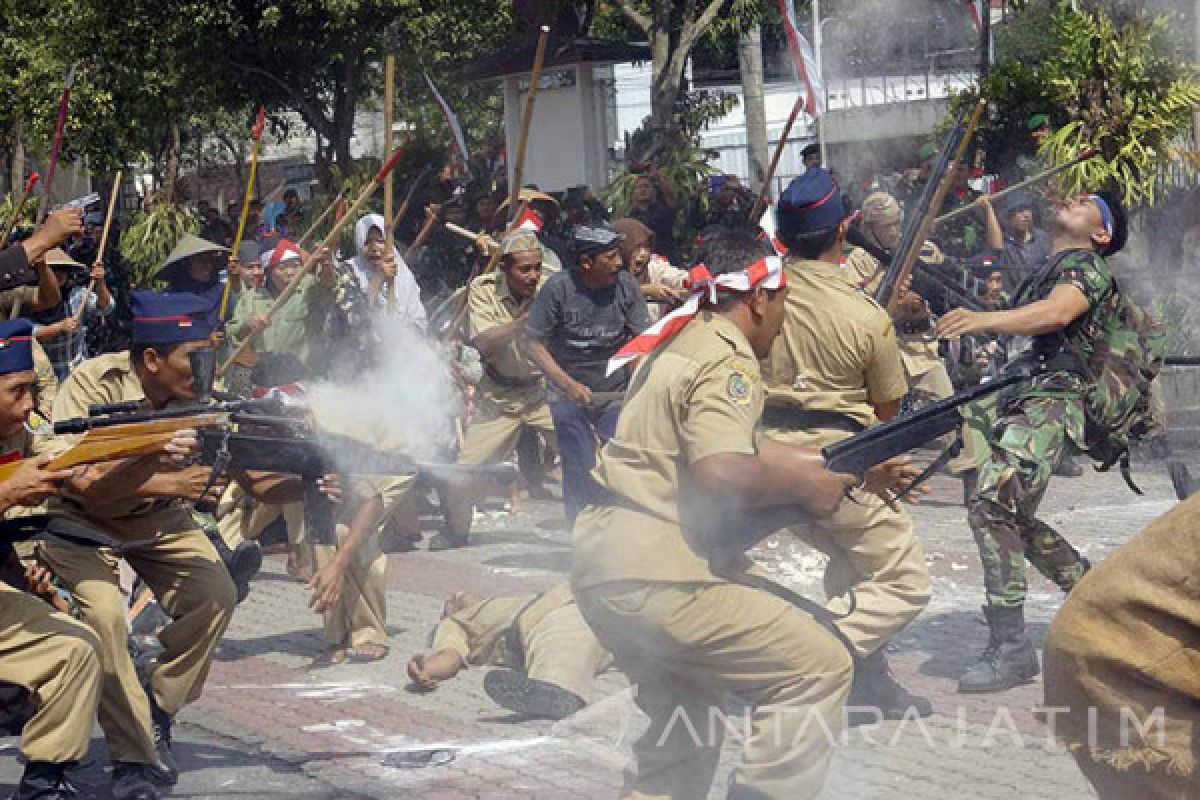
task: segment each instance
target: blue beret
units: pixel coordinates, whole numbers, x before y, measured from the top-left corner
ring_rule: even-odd
[[[19,318],[7,321],[0,322],[0,375],[32,370],[34,369],[32,351],[33,323],[27,319]]]
[[[131,292],[131,302],[133,318],[132,339],[135,344],[175,344],[185,342],[209,339],[214,327],[212,299],[191,293],[163,293],[141,290]]]
[[[846,215],[839,188],[829,173],[821,168],[812,168],[790,182],[780,199],[777,211],[777,227],[781,238],[785,244],[795,235],[813,233],[835,227],[845,219]]]

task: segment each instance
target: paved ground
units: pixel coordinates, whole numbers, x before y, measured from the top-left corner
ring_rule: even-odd
[[[222,644],[203,698],[180,715],[182,763],[187,772],[174,797],[315,798],[350,797],[583,799],[616,797],[630,742],[642,723],[620,675],[610,674],[599,679],[594,706],[559,724],[517,721],[491,703],[482,690],[483,670],[470,670],[428,696],[407,691],[403,665],[410,654],[423,648],[444,596],[451,589],[470,588],[495,594],[541,590],[563,578],[571,557],[560,513],[550,505],[530,504],[514,515],[498,512],[483,515],[471,548],[447,553],[418,552],[391,556],[388,615],[393,644],[390,656],[380,663],[311,670],[307,666],[320,645],[319,619],[306,609],[306,590],[284,572],[282,557],[271,557]],[[1000,696],[967,699],[953,692],[957,676],[984,643],[978,561],[959,501],[959,484],[939,477],[934,497],[914,511],[936,583],[932,606],[894,645],[890,658],[903,683],[933,698],[937,714],[930,720],[893,723],[853,731],[839,747],[824,798],[1010,798],[1019,789],[1023,800],[1073,800],[1092,796],[1068,757],[1052,746],[1030,710],[1040,701],[1040,685],[1025,686]],[[1131,495],[1115,473],[1054,482],[1044,505],[1048,518],[1091,558],[1097,561],[1174,503],[1169,481],[1158,466],[1137,470],[1145,496]],[[773,541],[758,554],[777,579],[819,599],[820,558],[791,541]],[[451,747],[455,760],[441,766],[405,770],[383,765],[389,751],[435,746]],[[1055,588],[1034,576],[1030,613],[1034,635],[1040,638],[1059,601]],[[736,741],[729,740],[713,797],[722,797],[723,775],[735,756]],[[19,770],[13,759],[0,759],[0,781],[13,782]],[[93,767],[92,783],[105,783]]]

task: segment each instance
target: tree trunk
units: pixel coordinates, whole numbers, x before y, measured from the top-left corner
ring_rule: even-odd
[[[739,38],[739,65],[743,90],[743,106],[746,123],[749,168],[748,173],[749,183],[755,191],[759,190],[765,178],[770,156],[766,117],[761,28],[756,25]]]
[[[19,118],[15,124],[12,135],[11,166],[11,187],[13,191],[21,191],[24,187],[26,162],[23,138],[23,124]]]
[[[178,123],[173,121],[170,126],[170,142],[166,160],[164,183],[164,202],[170,204],[174,202],[175,185],[178,178],[181,144],[181,135]]]

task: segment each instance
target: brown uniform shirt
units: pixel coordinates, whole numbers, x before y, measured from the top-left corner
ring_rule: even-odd
[[[611,497],[611,504],[585,509],[575,526],[575,568],[572,583],[579,588],[617,581],[719,582],[710,567],[703,523],[709,493],[697,485],[690,466],[708,456],[727,453],[756,454],[755,428],[763,409],[764,393],[757,359],[747,339],[732,322],[712,312],[704,311],[635,372],[614,436],[599,453],[593,477]]]
[[[925,333],[901,333],[897,336],[903,365],[908,376],[918,377],[941,364],[937,340],[933,331]],[[856,248],[847,256],[845,265],[852,279],[856,281],[868,292],[873,292],[882,278],[882,264],[868,252],[861,248]]]
[[[544,402],[544,390],[540,371],[521,349],[515,340],[486,358],[485,374],[479,386],[480,391],[492,402],[508,413],[517,413],[526,407]],[[468,338],[473,338],[485,332],[510,323],[518,317],[522,303],[510,292],[505,275],[498,270],[478,277],[470,284],[467,324]],[[524,386],[504,385],[508,383],[529,385]]]
[[[787,310],[783,326],[763,367],[768,405],[840,413],[866,427],[878,422],[871,403],[891,402],[904,396],[908,388],[891,319],[885,310],[862,292],[840,265],[789,258],[785,262],[788,283]]]
[[[511,597],[491,597],[446,617],[435,628],[431,650],[450,649],[458,653],[467,664],[521,667],[520,654],[512,652],[510,633],[515,624],[519,629],[515,632],[517,644],[524,641],[524,633],[534,626],[550,612],[575,602],[569,585],[565,582],[557,585],[541,595],[527,595]]]

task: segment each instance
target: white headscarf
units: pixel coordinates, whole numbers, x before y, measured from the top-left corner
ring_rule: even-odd
[[[397,317],[405,320],[422,330],[426,329],[426,313],[420,299],[420,290],[408,266],[397,249],[392,248],[397,270],[394,283],[395,303],[393,313]],[[355,243],[357,253],[351,263],[364,289],[375,272],[364,255],[364,250],[368,236],[372,228],[377,228],[383,233],[387,227],[383,215],[369,214],[360,218],[355,226]],[[374,303],[379,307],[387,308],[386,294],[381,293]]]

